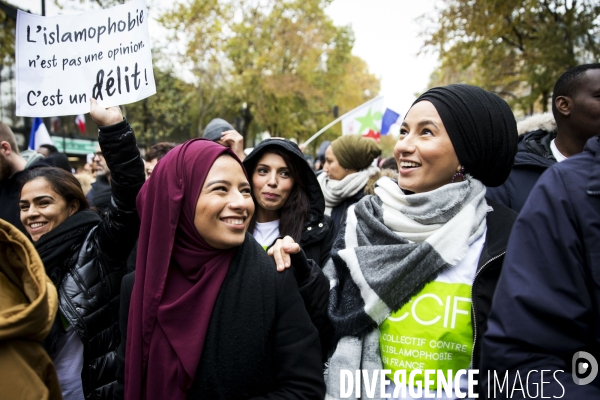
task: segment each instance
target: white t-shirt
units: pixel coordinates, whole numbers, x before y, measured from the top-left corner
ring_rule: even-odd
[[[254,230],[253,235],[256,240],[259,244],[265,248],[273,244],[274,241],[280,236],[279,227],[280,220],[276,220],[269,222],[261,223],[257,222]]]
[[[557,162],[561,162],[567,159],[567,157],[562,154],[558,149],[555,143],[555,139],[553,139],[550,144],[551,151],[554,157],[557,161]]]
[[[83,367],[83,345],[77,333],[72,326],[69,326],[64,334],[57,343],[57,353],[53,361],[61,388],[64,400],[84,400],[81,375]]]

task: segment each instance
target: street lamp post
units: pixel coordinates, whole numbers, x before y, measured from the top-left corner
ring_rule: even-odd
[[[243,145],[246,149],[247,142],[247,138],[249,130],[249,126],[253,118],[253,116],[246,102],[244,102],[240,111],[241,119],[241,129],[240,133],[243,137]]]

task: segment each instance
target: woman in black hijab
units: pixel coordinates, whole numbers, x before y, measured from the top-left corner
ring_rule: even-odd
[[[486,322],[508,239],[516,214],[511,210],[485,198],[486,186],[502,185],[511,170],[517,148],[516,121],[508,105],[499,97],[478,87],[466,85],[450,85],[429,90],[416,100],[404,119],[394,153],[399,169],[398,181],[385,177],[378,180],[374,196],[367,196],[348,209],[346,220],[334,244],[329,261],[323,271],[330,282],[328,313],[332,339],[328,346],[330,355],[326,380],[328,398],[339,398],[348,388],[341,385],[344,370],[369,370],[369,376],[376,370],[387,370],[387,378],[393,382],[400,372],[406,373],[404,382],[397,381],[383,390],[395,398],[421,398],[426,385],[434,398],[436,386],[423,376],[423,370],[453,371],[448,376],[456,385],[444,393],[451,399],[467,386],[465,370],[479,367],[479,338],[486,329]],[[287,253],[294,253],[296,245],[285,239],[271,249],[277,259],[284,259]],[[375,393],[380,394],[379,380]],[[415,390],[421,384],[424,390]]]

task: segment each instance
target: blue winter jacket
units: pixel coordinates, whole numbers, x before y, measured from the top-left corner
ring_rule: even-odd
[[[489,394],[496,398],[506,398],[507,392],[514,398],[524,398],[543,397],[571,399],[600,399],[600,374],[588,385],[576,385],[572,376],[573,365],[584,365],[572,362],[575,352],[586,351],[600,362],[600,135],[589,139],[583,152],[551,167],[542,176],[532,191],[513,228],[500,278],[494,297],[487,331],[483,339],[480,377]],[[498,390],[504,382],[508,384],[501,396]],[[594,367],[593,362],[588,362],[589,371]],[[580,378],[590,375],[585,373],[576,376]]]

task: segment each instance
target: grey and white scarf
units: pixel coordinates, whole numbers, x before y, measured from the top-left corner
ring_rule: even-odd
[[[427,193],[405,195],[395,182],[386,177],[377,180],[376,196],[367,196],[348,209],[346,225],[342,227],[331,253],[331,257],[323,270],[331,285],[328,313],[333,324],[337,346],[330,359],[325,378],[327,386],[327,399],[340,399],[340,370],[383,370],[379,347],[379,325],[394,311],[398,310],[427,284],[443,271],[457,264],[467,254],[469,246],[485,231],[486,215],[490,209],[485,200],[485,186],[479,181],[470,177],[459,183],[448,184]],[[375,392],[376,396],[380,393],[378,388]],[[362,393],[366,390],[363,384]]]
[[[380,171],[380,169],[372,165],[355,173],[350,174],[341,180],[337,180],[329,179],[325,173],[321,173],[317,178],[322,190],[325,200],[326,207],[325,212],[326,215],[331,215],[332,208],[336,206],[345,200],[353,196],[365,187],[370,177]]]

